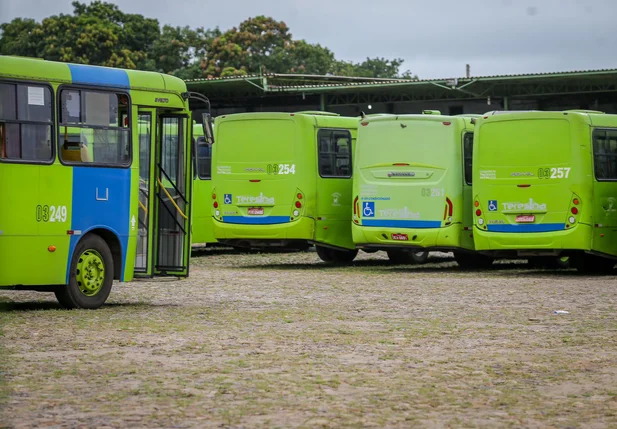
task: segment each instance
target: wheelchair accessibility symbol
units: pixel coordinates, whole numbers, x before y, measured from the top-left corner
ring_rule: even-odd
[[[232,194],[224,194],[224,204],[232,204]]]
[[[374,217],[375,215],[375,203],[373,202],[364,202],[363,205],[363,217]]]
[[[497,200],[489,200],[488,207],[488,211],[495,212],[493,211],[498,211],[498,207]]]

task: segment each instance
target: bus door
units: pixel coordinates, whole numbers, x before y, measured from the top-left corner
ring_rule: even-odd
[[[151,172],[154,164],[152,154],[155,147],[156,135],[156,109],[139,109],[138,114],[139,165],[138,217],[138,231],[136,251],[136,257],[134,270],[136,275],[143,274],[148,275],[152,275],[152,266],[150,257],[152,250],[152,239],[151,214],[153,211],[153,204],[150,197],[154,184],[151,179]]]
[[[159,115],[158,120],[158,132],[154,173],[155,200],[154,211],[156,227],[154,232],[155,242],[154,274],[163,274],[183,276],[188,275],[188,269],[190,253],[190,213],[189,200],[191,181],[190,139],[189,118],[185,115]]]

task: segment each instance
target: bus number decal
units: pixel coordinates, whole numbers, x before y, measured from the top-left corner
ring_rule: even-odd
[[[563,168],[540,168],[538,171],[538,177],[541,179],[555,179],[568,178],[571,169],[568,166]]]
[[[424,197],[441,197],[445,196],[445,189],[441,188],[422,188],[421,191],[421,195]]]
[[[36,222],[42,222],[61,223],[66,222],[67,218],[68,211],[66,206],[56,206],[38,205],[36,208]]]
[[[295,164],[268,164],[267,169],[267,173],[273,175],[282,175],[295,174]]]

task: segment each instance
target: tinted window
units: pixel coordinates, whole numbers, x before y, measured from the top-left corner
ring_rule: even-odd
[[[42,162],[51,162],[53,158],[52,135],[52,91],[47,87],[29,84],[0,84],[0,159],[7,160]]]
[[[345,130],[329,130],[323,129],[318,131],[318,152],[319,172],[321,177],[351,177],[351,135],[349,131]]]
[[[120,166],[129,166],[131,161],[128,96],[111,92],[76,90],[62,90],[61,95],[61,113],[59,134],[60,154],[62,161],[69,163],[78,163]]]
[[[212,148],[211,144],[207,143],[204,137],[199,137],[197,140],[197,159],[198,175],[200,179],[211,179]]]
[[[596,178],[599,180],[617,180],[617,130],[595,130],[593,134],[594,169]]]
[[[472,185],[472,163],[473,141],[473,133],[466,133],[464,136],[463,147],[464,169],[464,175],[465,181],[468,185]]]

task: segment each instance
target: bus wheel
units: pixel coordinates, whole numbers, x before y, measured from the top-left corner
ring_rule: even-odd
[[[351,250],[338,250],[323,246],[315,245],[316,252],[322,261],[329,263],[346,264],[350,263],[354,260],[357,255],[358,251],[357,249]]]
[[[528,259],[528,265],[534,268],[557,269],[566,269],[570,267],[570,258],[566,256],[567,257],[532,257]]]
[[[577,255],[571,258],[571,263],[580,273],[587,274],[608,274],[612,273],[616,262],[615,260],[585,253]]]
[[[112,287],[114,271],[113,260],[111,252],[105,241],[97,235],[86,235],[77,245],[74,251],[70,267],[69,281],[68,285],[58,287],[55,291],[56,297],[61,305],[68,309],[96,309],[102,306],[108,297]]]
[[[422,263],[426,262],[428,256],[428,252],[415,252],[404,250],[387,250],[386,252],[391,263],[396,264],[411,264]]]
[[[462,252],[454,252],[454,256],[457,263],[461,268],[468,269],[486,269],[491,267],[494,261],[494,259],[484,255],[474,253]]]

